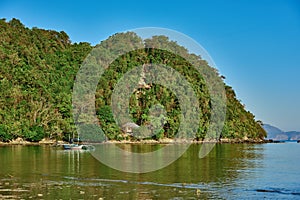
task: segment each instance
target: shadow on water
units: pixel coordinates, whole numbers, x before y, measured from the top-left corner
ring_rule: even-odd
[[[259,189],[255,190],[258,192],[267,193],[276,193],[280,194],[293,195],[300,195],[300,192],[295,192],[288,190],[283,189],[285,188],[272,188],[268,189]]]
[[[4,146],[0,147],[0,199],[5,198],[45,198],[54,199],[76,198],[97,199],[101,198],[114,199],[146,199],[195,198],[226,198],[223,193],[226,192],[230,196],[230,191],[234,191],[235,185],[240,184],[237,180],[253,176],[251,169],[259,167],[260,162],[263,158],[263,154],[264,146],[260,145],[242,144],[217,144],[207,157],[199,159],[198,155],[201,145],[196,144],[190,146],[188,150],[177,160],[165,168],[149,173],[137,174],[120,172],[102,164],[87,152],[69,151],[57,150],[47,146]],[[127,144],[121,147],[133,151],[146,151],[153,150],[163,147],[160,145],[141,145],[139,146]],[[113,152],[106,151],[109,154]]]

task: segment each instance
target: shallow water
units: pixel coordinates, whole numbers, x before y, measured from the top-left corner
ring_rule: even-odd
[[[163,169],[149,173],[137,174],[121,172],[113,169],[102,164],[87,151],[66,151],[47,146],[0,146],[0,199],[108,199],[205,199],[209,198],[216,199],[259,199],[263,198],[282,199],[300,199],[300,144],[294,143],[283,143],[281,144],[217,144],[206,158],[198,159],[198,153],[201,145],[195,143],[175,162]],[[121,148],[126,148],[136,152],[142,152],[154,150],[162,147],[162,145],[138,145],[122,144]]]

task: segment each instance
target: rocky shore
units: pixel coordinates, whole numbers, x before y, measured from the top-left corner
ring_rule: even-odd
[[[58,142],[54,140],[46,139],[42,139],[41,141],[37,142],[30,142],[25,140],[21,138],[17,138],[8,142],[1,142],[0,140],[0,145],[34,145],[49,144],[49,145],[57,143]],[[62,141],[58,141],[60,143],[65,143]]]
[[[163,138],[165,139],[155,140],[119,140],[121,141],[115,140],[109,140],[102,143],[113,144],[160,144],[181,143],[193,143],[197,144],[208,143],[221,143],[219,144],[226,143],[270,143],[274,142],[270,140],[256,139],[251,139],[247,138],[239,139],[232,139],[222,138],[218,140],[210,140],[202,141],[182,139],[175,139]],[[48,139],[44,139],[38,142],[31,142],[24,140],[21,138],[16,138],[16,139],[9,142],[1,142],[0,140],[0,145],[51,145],[60,144],[67,143],[63,141],[59,141]]]

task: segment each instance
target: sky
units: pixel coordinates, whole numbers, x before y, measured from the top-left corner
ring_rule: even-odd
[[[118,1],[114,0],[106,1],[60,1],[56,0],[50,1],[26,1],[0,0],[0,18],[12,19],[17,17],[27,27],[35,27],[55,30],[59,31],[63,30],[69,35],[72,42],[88,42],[94,45],[115,33],[142,27],[158,27],[172,29],[187,35],[203,46],[213,59],[219,72],[226,77],[225,82],[234,88],[239,100],[256,116],[256,120],[261,120],[266,123],[276,126],[285,131],[296,130],[300,131],[300,4],[299,0],[230,0],[218,1],[214,0],[184,1],[153,0],[149,1]]]

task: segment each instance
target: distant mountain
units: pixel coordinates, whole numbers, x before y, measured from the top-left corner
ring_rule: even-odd
[[[263,127],[267,133],[267,135],[266,139],[279,140],[300,140],[300,132],[296,131],[293,131],[285,132],[278,128],[274,126],[268,124],[264,124]]]
[[[285,133],[288,135],[290,141],[291,140],[300,140],[300,132],[298,131],[290,131]]]
[[[280,129],[274,126],[268,124],[264,124],[263,127],[267,133],[267,139],[274,139],[278,136],[286,134],[283,132],[285,131],[283,131]]]

